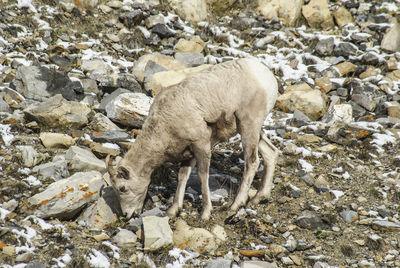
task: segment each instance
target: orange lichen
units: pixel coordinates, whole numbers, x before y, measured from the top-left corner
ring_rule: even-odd
[[[6,245],[6,244],[0,241],[0,249],[3,249]]]
[[[50,200],[51,199],[46,199],[42,201],[41,202],[42,206],[43,205],[47,204]]]
[[[251,257],[264,256],[265,254],[266,253],[262,250],[242,250],[241,249],[240,254],[244,256]]]

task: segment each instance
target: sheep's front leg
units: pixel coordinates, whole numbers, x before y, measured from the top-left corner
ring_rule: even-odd
[[[202,206],[201,219],[206,220],[210,218],[212,207],[210,194],[209,187],[209,171],[211,156],[211,149],[210,140],[201,143],[197,143],[193,145],[193,152],[197,163],[198,171],[198,177],[201,183],[202,197]]]
[[[167,211],[167,215],[171,217],[172,217],[176,216],[179,211],[182,210],[183,206],[184,195],[186,187],[186,184],[192,170],[196,162],[195,158],[182,162],[178,175],[178,184],[176,192],[174,199],[173,204]]]

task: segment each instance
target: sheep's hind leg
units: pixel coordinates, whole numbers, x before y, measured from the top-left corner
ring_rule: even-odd
[[[231,210],[236,211],[240,207],[246,205],[248,198],[248,193],[259,164],[258,150],[259,134],[258,129],[260,129],[257,124],[244,126],[242,122],[239,129],[242,137],[242,140],[245,164],[243,176],[235,200],[231,206]],[[247,121],[248,123],[252,121]]]
[[[270,198],[273,184],[273,177],[274,171],[278,157],[279,152],[277,148],[272,144],[265,134],[261,134],[259,144],[259,151],[263,159],[264,169],[262,178],[261,183],[257,192],[250,202],[253,204],[257,204],[261,201],[266,200]]]
[[[176,192],[172,206],[167,210],[167,215],[171,217],[175,217],[180,210],[182,210],[183,206],[184,195],[186,187],[186,184],[192,170],[196,162],[196,161],[193,157],[192,159],[184,161],[183,161],[179,170],[178,177],[178,184]]]

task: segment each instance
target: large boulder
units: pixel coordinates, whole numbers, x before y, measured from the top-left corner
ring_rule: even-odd
[[[76,171],[85,171],[96,170],[101,172],[105,171],[107,167],[106,166],[105,162],[99,159],[90,151],[80,147],[76,146],[71,146],[67,151],[65,157],[68,162],[69,160],[69,166],[71,170]]]
[[[270,20],[275,18],[279,18],[287,26],[295,26],[301,16],[301,9],[303,5],[304,1],[302,0],[258,0],[258,9],[261,14]]]
[[[140,128],[143,124],[148,115],[152,100],[153,99],[142,93],[124,93],[119,95],[113,100],[108,104],[106,105],[105,109],[108,117],[112,120],[121,124],[129,126],[134,127]]]
[[[324,115],[327,109],[327,100],[326,95],[319,90],[313,89],[305,83],[302,84],[294,85],[287,88],[284,94],[280,95],[277,99],[276,105],[281,111],[293,113],[296,109],[300,111],[307,115],[311,120],[317,120]]]
[[[64,129],[73,128],[78,129],[84,127],[88,122],[88,117],[91,110],[90,108],[83,104],[78,102],[70,101],[65,100],[59,93],[53,97],[41,103],[36,103],[29,106],[24,110],[25,116],[29,119],[35,120],[40,124],[47,127],[60,128],[66,128]]]
[[[381,48],[389,52],[395,52],[400,51],[400,24],[398,23],[396,23],[384,36],[381,43]]]
[[[171,245],[173,242],[173,233],[169,225],[168,221],[168,217],[147,216],[142,218],[143,222],[144,238],[145,238],[144,243],[144,247],[150,250],[154,250]]]
[[[46,218],[54,217],[65,220],[73,218],[78,213],[88,204],[98,199],[100,190],[105,184],[105,183],[100,172],[96,171],[77,173],[68,178],[57,181],[49,185],[44,191],[33,196],[27,200],[26,210],[31,210],[37,217]]]
[[[308,4],[303,6],[302,9],[302,13],[303,15],[306,19],[310,27],[314,28],[331,29],[334,27],[334,24],[327,0],[311,0]]]
[[[192,23],[196,23],[198,22],[207,20],[208,16],[207,1],[205,0],[168,0],[169,4],[173,7],[178,15],[184,19]]]

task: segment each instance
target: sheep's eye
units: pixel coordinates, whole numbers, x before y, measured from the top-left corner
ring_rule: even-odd
[[[125,186],[123,186],[119,188],[119,190],[121,193],[125,193],[126,191],[126,190]]]
[[[118,177],[121,177],[125,179],[125,180],[129,180],[129,171],[124,167],[120,167],[118,170]]]

